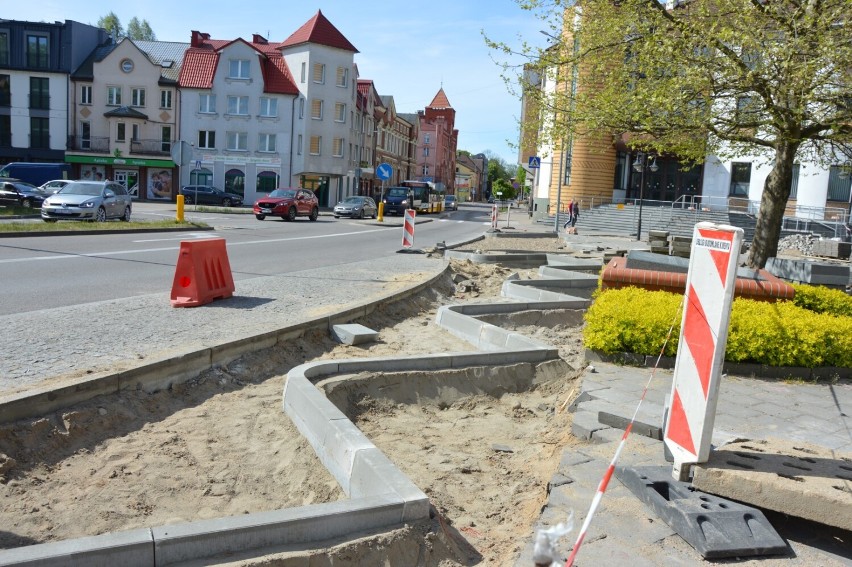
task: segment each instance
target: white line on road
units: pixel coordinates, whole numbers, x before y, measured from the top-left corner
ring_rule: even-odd
[[[38,256],[32,257],[0,260],[0,264],[4,264],[19,263],[37,261],[48,261],[78,258],[89,258],[137,254],[144,253],[159,252],[179,250],[179,247],[166,247],[162,248],[153,248],[134,250],[121,250],[105,252],[89,253],[66,253],[58,252],[52,256]],[[327,238],[343,237],[366,234],[372,232],[388,231],[386,227],[371,230],[327,235],[308,236],[261,240],[232,243],[226,244],[229,247],[258,244]],[[212,236],[209,238],[218,238]]]
[[[132,242],[136,243],[157,242],[171,241],[180,240],[184,240],[188,237],[191,237],[199,239],[210,238],[217,238],[207,233],[183,233],[183,235],[178,237],[167,238],[157,239],[133,240]]]

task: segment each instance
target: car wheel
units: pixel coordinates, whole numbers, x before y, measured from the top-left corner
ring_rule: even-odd
[[[364,209],[363,208],[360,212],[359,217],[360,219],[364,219],[366,218],[366,214]]]
[[[131,213],[131,208],[130,206],[126,206],[122,217],[120,217],[120,220],[124,222],[128,222],[130,221]]]
[[[54,223],[57,222],[57,219],[55,219],[43,218],[44,222],[50,223]]]
[[[378,211],[374,211],[371,217],[372,219],[376,219],[378,215],[377,212]]]
[[[290,207],[290,208],[287,215],[286,220],[290,221],[294,221],[295,220],[297,215],[297,211],[295,207]]]
[[[338,219],[341,217],[338,215],[334,215],[335,220],[336,219]]]
[[[265,219],[265,215],[261,214],[256,214],[256,219],[262,221]]]
[[[223,198],[221,205],[224,207],[231,207],[232,203],[230,199],[229,198],[225,198],[224,200]]]
[[[316,221],[319,215],[319,213],[318,208],[314,207],[311,212],[309,216],[309,220],[312,221]]]
[[[95,222],[104,222],[108,219],[107,218],[105,209],[102,207],[97,210],[96,215]]]
[[[32,208],[33,204],[31,200],[29,199],[26,199],[22,200],[21,205],[24,208],[28,208],[26,209]]]

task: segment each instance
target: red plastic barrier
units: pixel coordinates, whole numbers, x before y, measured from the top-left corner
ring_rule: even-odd
[[[228,298],[232,296],[235,288],[224,239],[208,239],[210,240],[182,241],[179,253],[171,295],[171,306],[176,307],[192,307],[207,304],[216,299]]]

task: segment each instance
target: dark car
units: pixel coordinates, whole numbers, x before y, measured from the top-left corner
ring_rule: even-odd
[[[279,216],[285,220],[291,221],[300,216],[307,216],[310,221],[316,221],[319,215],[318,200],[312,191],[300,188],[283,188],[276,189],[263,198],[256,201],[253,207],[253,212],[258,220],[264,220],[266,216]]]
[[[132,199],[123,185],[113,181],[73,181],[45,199],[41,208],[41,216],[44,221],[50,223],[59,220],[75,220],[101,222],[114,218],[129,222],[132,210]]]
[[[12,178],[4,178],[0,180],[0,205],[28,208],[41,207],[42,203],[47,195],[37,187],[31,184]]]
[[[188,203],[216,205],[225,207],[238,206],[243,203],[243,198],[238,194],[227,192],[212,186],[204,185],[189,185],[181,188],[180,192]]]
[[[342,216],[346,217],[359,218],[363,219],[368,217],[373,218],[377,218],[378,210],[376,203],[372,198],[363,196],[350,196],[337,203],[333,210],[334,217],[338,218]]]

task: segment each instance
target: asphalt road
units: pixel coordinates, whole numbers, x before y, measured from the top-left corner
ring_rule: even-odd
[[[276,219],[256,220],[253,215],[194,212],[190,205],[184,216],[189,220],[200,220],[214,227],[216,231],[74,235],[0,238],[0,283],[3,289],[0,301],[0,316],[170,291],[181,240],[222,238],[226,240],[229,260],[235,281],[353,263],[396,254],[402,247],[402,217],[385,217],[384,223],[367,220],[337,219],[325,213],[315,223],[299,217],[294,223]],[[481,235],[489,223],[490,208],[483,204],[465,204],[456,211],[418,217],[414,238],[414,248],[431,247],[442,241],[457,242]],[[135,203],[134,220],[175,217],[175,204]]]

